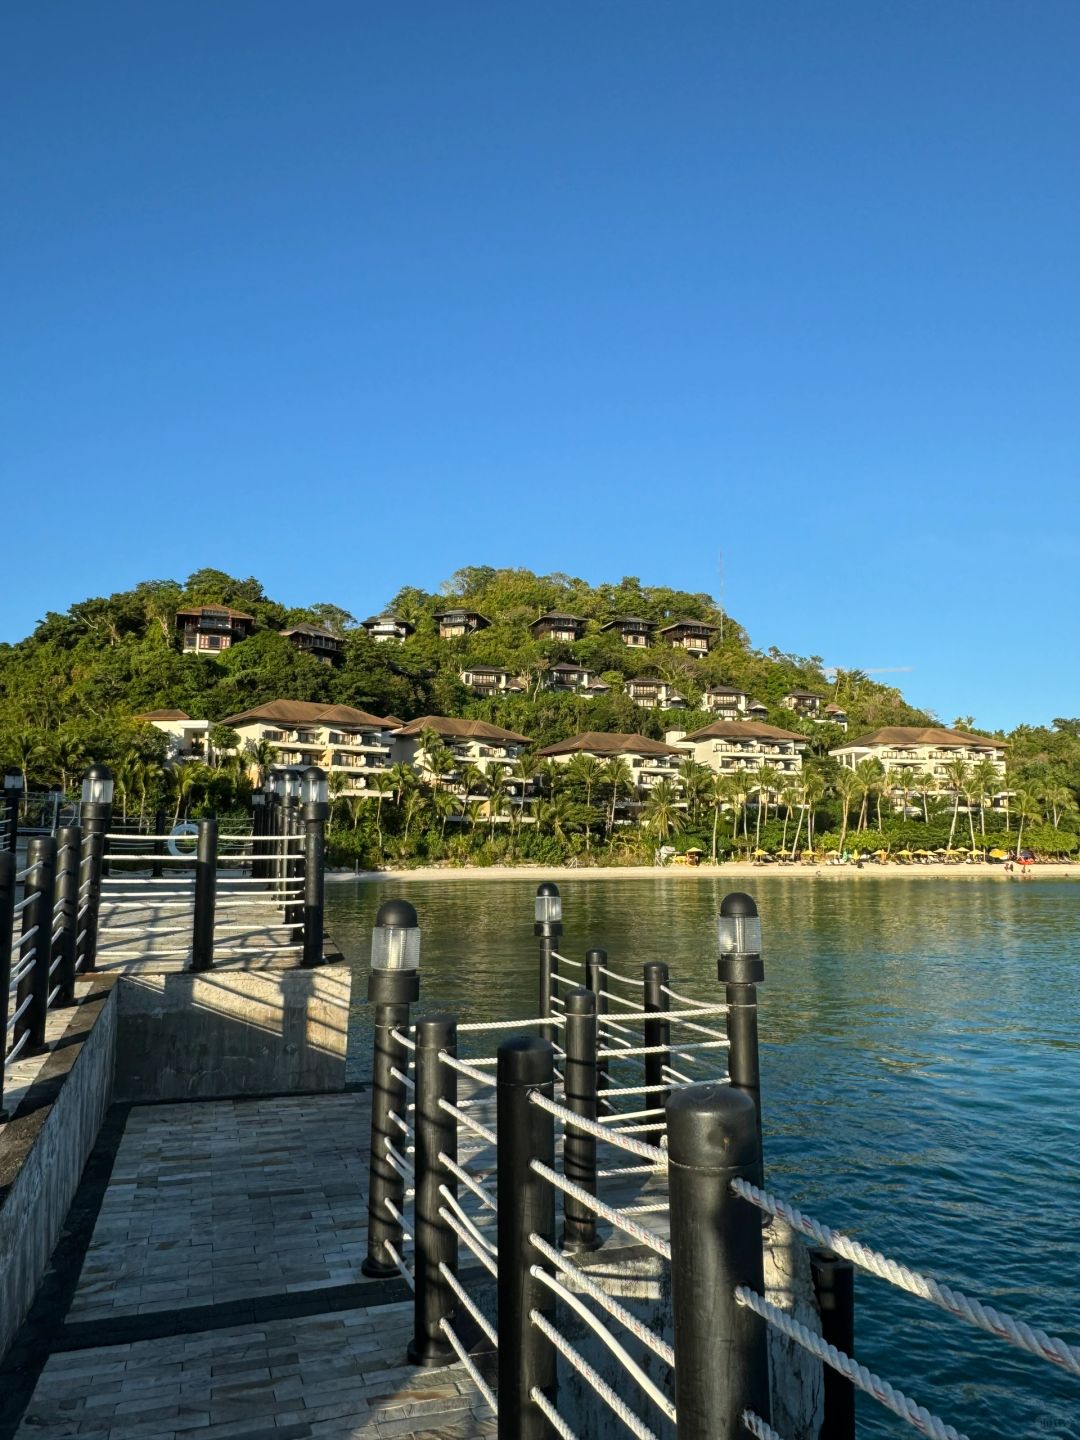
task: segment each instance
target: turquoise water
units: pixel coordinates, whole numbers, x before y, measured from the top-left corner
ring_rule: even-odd
[[[646,959],[662,959],[698,995],[716,986],[713,917],[726,889],[750,888],[762,912],[766,974],[760,1017],[767,1178],[771,1187],[808,1212],[1026,1321],[1080,1345],[1080,1143],[1076,1123],[1080,1053],[1080,887],[1068,882],[931,880],[864,874],[836,879],[766,877],[751,883],[682,876],[641,879],[569,879],[563,884],[566,953],[577,958],[590,943],[607,947],[614,967],[634,973]],[[857,1357],[974,1440],[1003,1436],[1080,1438],[1080,1382],[869,1277],[857,1277]],[[329,886],[330,932],[365,976],[370,928],[379,902],[401,892],[417,906],[423,930],[423,1009],[449,1008],[468,1018],[514,1018],[536,1013],[536,951],[531,931],[535,879],[411,882],[404,887],[338,881]],[[859,1407],[860,1435],[911,1435],[910,1428],[869,1401]],[[366,1069],[367,1007],[355,1004],[349,1052],[358,1078]]]

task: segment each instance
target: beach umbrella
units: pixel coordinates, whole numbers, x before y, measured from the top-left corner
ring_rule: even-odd
[[[931,854],[930,850],[922,849],[917,849],[913,852],[916,857],[921,857],[928,858]]]
[[[994,848],[989,853],[991,858],[1001,860],[1007,859],[1009,853],[1005,850],[1000,848]]]

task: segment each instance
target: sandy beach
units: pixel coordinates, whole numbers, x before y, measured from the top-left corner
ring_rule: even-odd
[[[365,881],[519,880],[532,878],[643,879],[669,878],[690,883],[703,878],[754,879],[769,877],[845,882],[859,882],[886,879],[950,879],[1025,884],[1034,879],[1080,879],[1080,863],[1054,862],[1035,864],[1024,873],[1017,869],[1011,872],[995,864],[867,864],[862,869],[848,865],[763,864],[743,861],[701,866],[625,866],[587,867],[523,865],[519,866],[464,867],[439,866],[373,871],[330,871],[327,877],[330,881],[359,879]]]

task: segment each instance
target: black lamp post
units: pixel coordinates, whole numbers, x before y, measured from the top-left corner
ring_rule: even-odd
[[[756,904],[752,897],[742,892],[733,892],[723,898],[718,919],[718,939],[719,943],[718,978],[726,986],[727,1032],[730,1043],[729,1064],[731,1083],[749,1094],[754,1101],[757,1115],[759,1150],[762,1133],[757,1011],[757,984],[764,981],[761,924]]]
[[[542,882],[536,890],[534,934],[540,941],[540,1016],[546,1019],[552,1015],[551,999],[554,987],[554,976],[558,974],[555,956],[558,939],[563,935],[561,895],[555,882]],[[541,1027],[542,1037],[553,1041],[555,1037],[555,1026],[548,1025]]]
[[[406,1075],[408,1059],[406,1048],[393,1038],[394,1030],[408,1030],[411,1004],[419,998],[420,932],[415,907],[403,900],[389,900],[380,907],[372,933],[368,999],[374,1006],[371,1144],[369,1180],[368,1254],[361,1267],[367,1276],[384,1276],[397,1273],[397,1268],[385,1247],[386,1240],[400,1247],[401,1228],[386,1202],[390,1202],[399,1214],[403,1211],[405,1183],[386,1146],[397,1141],[401,1132],[389,1115],[405,1116],[407,1100],[406,1083],[391,1072]]]
[[[320,965],[323,959],[324,913],[325,827],[329,811],[327,775],[320,767],[313,765],[305,769],[300,778],[300,797],[305,831],[304,840],[304,908],[303,965],[308,968]]]
[[[111,822],[114,787],[113,777],[107,766],[97,763],[90,767],[83,778],[81,790],[81,826],[84,838],[80,874],[80,892],[86,886],[85,904],[86,909],[81,969],[89,972],[95,968],[102,878],[104,868],[105,838]]]
[[[6,847],[12,854],[16,852],[19,812],[23,787],[22,773],[18,769],[10,768],[5,773],[3,779],[4,796],[6,804]]]

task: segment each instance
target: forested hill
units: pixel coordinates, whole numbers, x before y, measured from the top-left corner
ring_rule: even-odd
[[[237,579],[215,570],[198,570],[185,581],[146,581],[127,591],[82,601],[63,614],[49,613],[27,640],[0,647],[0,762],[24,765],[43,782],[74,767],[60,761],[88,756],[108,759],[148,736],[131,718],[152,709],[173,708],[215,720],[277,697],[344,703],[406,719],[430,712],[492,719],[546,744],[582,729],[663,732],[663,717],[634,708],[619,683],[638,674],[658,674],[671,681],[694,703],[709,683],[735,683],[769,706],[771,721],[812,733],[819,752],[839,737],[829,727],[804,725],[779,706],[780,695],[794,686],[811,689],[848,709],[852,733],[885,724],[926,723],[931,717],[907,705],[899,692],[855,671],[826,676],[819,658],[754,649],[738,621],[720,613],[711,596],[645,585],[633,577],[595,586],[566,575],[538,576],[526,570],[472,567],[461,570],[436,594],[405,586],[386,606],[417,627],[405,642],[376,644],[345,608],[324,602],[293,610],[268,597],[256,578]],[[178,607],[224,604],[255,616],[255,633],[217,656],[182,655],[175,620]],[[662,623],[696,618],[724,628],[707,657],[699,660],[659,643],[640,651],[627,651],[617,634],[598,628],[614,615],[631,615]],[[547,693],[540,687],[547,666],[569,658],[586,664],[613,685],[609,696],[593,698]],[[345,662],[335,670],[299,652],[279,632],[299,622],[317,623],[343,636]],[[526,678],[526,693],[479,701],[459,682],[459,673],[468,663],[494,663]],[[533,639],[527,627],[542,611],[568,611],[589,621],[582,639],[572,645]],[[441,640],[434,616],[454,604],[477,609],[492,624],[467,639]]]

